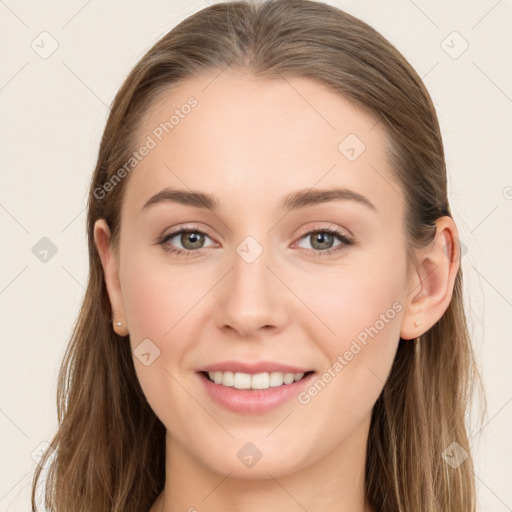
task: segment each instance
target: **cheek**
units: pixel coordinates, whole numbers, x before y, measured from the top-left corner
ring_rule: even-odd
[[[380,393],[391,368],[397,350],[406,291],[406,265],[405,252],[387,250],[387,254],[379,250],[372,255],[368,254],[358,262],[325,274],[325,279],[308,279],[303,283],[299,292],[316,318],[310,314],[303,324],[308,331],[309,336],[322,351],[325,356],[323,369],[326,373],[317,386],[323,396],[317,401],[330,408],[336,402],[335,416],[340,418],[350,414],[360,418],[368,413]],[[312,390],[313,395],[318,391]]]
[[[177,328],[185,324],[187,311],[197,302],[200,292],[199,284],[201,280],[199,273],[181,271],[161,262],[164,260],[131,253],[125,260],[123,291],[123,299],[130,330],[134,342],[138,339],[151,338],[159,345],[166,339],[172,336]]]
[[[406,277],[405,254],[387,249],[387,253],[377,249],[342,260],[338,266],[320,266],[316,269],[306,269],[299,277],[288,274],[288,282],[293,282],[293,290],[310,312],[306,315],[300,315],[313,340],[321,337],[326,340],[328,348],[343,349],[345,343],[376,323],[378,328],[382,329],[381,315],[386,315],[385,320],[393,320],[397,324],[396,318],[403,307],[406,285]]]
[[[193,307],[204,293],[199,283],[209,281],[197,273],[186,273],[151,259],[132,253],[124,259],[125,269],[123,285],[123,300],[129,324],[131,349],[133,353],[135,370],[142,389],[151,408],[165,425],[171,425],[180,417],[183,424],[187,424],[186,418],[197,414],[197,407],[180,384],[182,377],[178,372],[191,345],[191,336],[189,319],[193,313]],[[139,354],[149,353],[149,364],[145,364]]]

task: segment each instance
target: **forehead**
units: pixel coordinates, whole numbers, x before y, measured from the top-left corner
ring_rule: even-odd
[[[388,185],[393,181],[388,162],[385,135],[375,118],[344,97],[333,92],[322,84],[307,78],[260,79],[246,74],[225,71],[185,80],[160,95],[143,117],[137,131],[139,144],[151,146],[132,172],[125,199],[128,207],[139,211],[148,197],[167,187],[208,191],[225,202],[230,201],[247,203],[253,196],[263,208],[262,197],[271,206],[274,199],[279,200],[290,191],[314,187],[342,186],[354,189],[375,199],[374,203],[397,202],[397,185]]]

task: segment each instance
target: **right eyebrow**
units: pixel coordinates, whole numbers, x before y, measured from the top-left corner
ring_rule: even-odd
[[[141,210],[141,211],[154,205],[169,202],[201,208],[205,208],[209,210],[214,210],[218,208],[218,202],[215,196],[197,191],[190,191],[165,188],[150,198],[144,205]]]

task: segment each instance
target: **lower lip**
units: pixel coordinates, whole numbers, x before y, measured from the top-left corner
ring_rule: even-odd
[[[233,412],[244,414],[258,414],[270,411],[278,407],[299,394],[310,382],[316,373],[312,373],[299,381],[290,384],[268,388],[263,390],[238,389],[217,384],[211,381],[203,373],[198,373],[199,378],[204,384],[206,391],[215,402],[227,409]]]

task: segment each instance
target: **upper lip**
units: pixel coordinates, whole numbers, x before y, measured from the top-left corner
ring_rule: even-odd
[[[226,372],[228,371],[252,374],[276,372],[289,373],[305,373],[312,370],[309,368],[305,369],[297,366],[270,361],[262,361],[254,363],[238,361],[224,361],[204,366],[197,371],[200,372],[210,372],[215,371]]]

